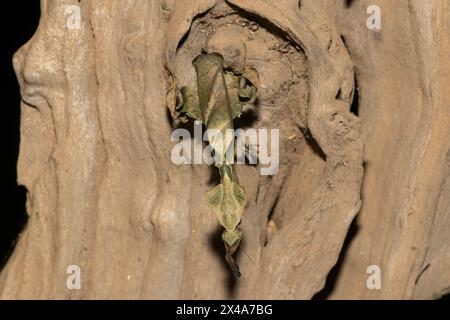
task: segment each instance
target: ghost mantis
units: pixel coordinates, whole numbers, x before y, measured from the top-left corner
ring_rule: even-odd
[[[218,134],[208,137],[208,141],[214,150],[215,156],[215,164],[220,174],[220,184],[207,193],[207,204],[217,216],[220,223],[224,229],[222,236],[226,251],[225,259],[236,276],[240,276],[239,267],[233,258],[242,238],[242,232],[239,227],[240,221],[247,202],[245,193],[239,182],[232,163],[227,155],[233,144],[233,140],[225,139],[228,130],[234,129],[233,120],[240,116],[245,107],[254,103],[256,99],[258,76],[254,69],[246,67],[239,71],[224,71],[224,58],[217,53],[199,55],[193,62],[197,77],[197,83],[180,89],[183,102],[177,109],[182,121],[186,121],[188,117],[203,122],[208,130],[214,129]]]

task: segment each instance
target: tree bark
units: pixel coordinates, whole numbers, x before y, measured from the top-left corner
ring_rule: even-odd
[[[9,261],[0,274],[0,297],[4,299],[219,299],[310,299],[324,287],[329,273],[340,257],[338,273],[330,298],[434,299],[450,292],[450,237],[446,231],[450,225],[450,100],[445,88],[450,76],[448,35],[450,6],[445,0],[378,0],[382,13],[382,31],[369,30],[366,26],[368,1],[228,0],[177,1],[173,0],[87,0],[75,3],[81,10],[80,28],[69,28],[67,8],[73,1],[42,0],[41,21],[34,37],[15,54],[14,65],[22,91],[21,142],[18,166],[19,183],[27,188],[28,222]],[[210,167],[203,165],[175,165],[170,158],[172,148],[171,133],[177,127],[176,112],[180,88],[196,81],[192,60],[202,52],[214,50],[225,56],[230,48],[245,57],[245,63],[259,72],[260,88],[255,117],[239,120],[242,127],[280,129],[280,170],[273,178],[259,175],[260,166],[235,166],[248,200],[241,223],[244,236],[238,259],[243,277],[235,280],[224,261],[219,224],[203,196],[217,183]],[[81,289],[71,291],[67,286],[67,268],[73,264],[81,268]],[[381,268],[381,290],[367,289],[367,268],[374,264]],[[342,247],[355,216],[358,229],[346,251]]]

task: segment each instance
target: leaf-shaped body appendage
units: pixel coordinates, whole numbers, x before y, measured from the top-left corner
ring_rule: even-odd
[[[256,98],[257,89],[255,85],[257,74],[254,69],[248,69],[249,78],[245,78],[246,72],[241,77],[230,73],[225,73],[223,69],[223,57],[218,54],[201,54],[193,62],[197,75],[197,82],[196,86],[180,88],[183,103],[179,110],[181,116],[186,115],[192,118],[203,122],[208,130],[215,129],[218,134],[208,137],[209,142],[215,152],[216,166],[220,171],[221,183],[212,190],[207,193],[207,202],[217,216],[220,223],[225,229],[222,235],[226,250],[226,260],[236,276],[240,276],[239,268],[232,256],[239,245],[242,235],[239,226],[246,203],[245,191],[240,186],[232,165],[228,160],[226,154],[234,140],[226,136],[228,129],[234,129],[233,120],[240,115],[244,106],[248,103],[253,103]]]

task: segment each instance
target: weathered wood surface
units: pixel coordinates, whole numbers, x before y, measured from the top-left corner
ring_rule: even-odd
[[[320,1],[230,0],[233,9],[264,24],[265,40],[289,36],[289,45],[301,47],[296,61],[305,61],[308,89],[301,100],[290,101],[280,112],[268,112],[273,127],[296,128],[295,145],[281,129],[280,172],[271,179],[259,175],[255,166],[240,166],[237,170],[249,200],[241,222],[245,236],[239,260],[243,277],[234,281],[224,261],[219,226],[203,195],[212,188],[210,170],[206,165],[176,166],[170,162],[172,122],[167,114],[173,103],[166,94],[170,88],[192,78],[193,68],[185,53],[196,48],[196,32],[187,33],[195,19],[223,1],[207,0],[197,1],[89,0],[81,1],[81,29],[68,30],[66,8],[73,1],[42,0],[42,18],[35,36],[15,54],[14,63],[22,91],[21,146],[18,167],[19,182],[28,188],[28,223],[0,278],[0,298],[131,299],[311,298],[320,291],[341,253],[344,257],[331,298],[436,298],[450,290],[449,185],[450,108],[446,85],[449,79],[449,5],[446,0],[424,1],[378,1],[384,15],[380,33],[366,29],[368,1]],[[66,289],[66,267],[79,264],[82,272],[82,290]],[[382,272],[382,290],[367,290],[367,266],[380,265]],[[346,252],[340,252],[350,225],[357,214],[358,231]],[[359,91],[359,118],[350,112],[355,89],[355,75]],[[269,87],[285,75],[280,65],[270,75]],[[270,125],[259,119],[252,126],[262,127]],[[274,61],[259,68],[268,70]]]

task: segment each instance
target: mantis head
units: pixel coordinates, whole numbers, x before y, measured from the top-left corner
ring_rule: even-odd
[[[243,232],[238,229],[234,229],[236,230],[224,230],[222,234],[222,239],[224,242],[226,247],[232,251],[230,254],[233,254],[236,250],[239,244],[242,237],[242,233]]]
[[[226,250],[226,255],[225,257],[232,270],[236,277],[240,277],[240,273],[238,265],[237,265],[232,256],[237,249],[241,240],[242,236],[242,231],[238,230],[240,229],[236,229],[234,230],[225,230],[222,234],[222,238],[224,242]]]

